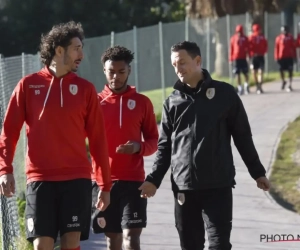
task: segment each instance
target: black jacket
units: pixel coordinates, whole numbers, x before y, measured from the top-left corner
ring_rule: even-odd
[[[188,190],[207,189],[231,186],[235,184],[235,167],[233,161],[231,146],[231,136],[235,144],[253,179],[265,176],[266,171],[261,163],[253,142],[248,118],[241,100],[232,86],[226,83],[213,80],[207,71],[203,69],[204,79],[198,90],[193,91],[180,81],[175,84],[173,93],[165,100],[163,107],[162,119],[160,127],[160,135],[156,157],[151,174],[147,176],[146,181],[152,182],[157,187],[159,187],[166,173],[171,165],[171,174],[172,188],[174,191],[181,190]]]

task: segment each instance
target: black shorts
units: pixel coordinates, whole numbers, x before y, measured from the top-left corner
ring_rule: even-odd
[[[264,56],[254,56],[252,59],[252,61],[253,69],[256,70],[261,69],[259,70],[264,70],[265,61]]]
[[[25,218],[27,239],[32,242],[35,238],[45,236],[53,238],[55,242],[59,231],[61,236],[68,232],[81,232],[81,240],[86,240],[89,238],[91,211],[91,204],[92,200],[91,189],[91,180],[87,179],[75,179],[77,180],[63,181],[38,181],[27,184],[26,205]]]
[[[238,59],[234,61],[234,66],[233,73],[236,74],[241,74],[239,73],[247,74],[249,70],[248,68],[248,64],[246,59]]]
[[[115,233],[122,233],[123,229],[138,228],[142,228],[146,227],[147,219],[147,199],[140,197],[141,191],[138,189],[143,182],[127,181],[120,181],[114,181],[111,192],[110,204],[105,211],[101,212],[101,211],[95,209],[95,204],[97,200],[97,196],[99,191],[99,188],[96,183],[93,183],[93,203],[92,207],[93,211],[92,222],[92,228],[94,233],[102,233],[106,232]]]
[[[284,59],[280,59],[278,60],[279,68],[280,70],[287,71],[293,70],[294,60],[293,58],[282,58]]]

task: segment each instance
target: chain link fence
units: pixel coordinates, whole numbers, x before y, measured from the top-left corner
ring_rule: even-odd
[[[1,233],[1,242],[2,250],[17,250],[17,239],[20,235],[20,228],[18,218],[17,196],[24,197],[25,187],[26,187],[25,168],[26,139],[25,130],[25,125],[21,132],[16,151],[13,164],[14,168],[14,174],[16,182],[16,195],[10,198],[2,196],[0,197],[1,215],[0,213]],[[38,71],[41,67],[40,61],[38,55],[28,55],[22,54],[22,56],[3,58],[0,54],[0,119],[1,123],[0,128],[2,128],[3,120],[8,103],[13,90],[20,79],[26,75]]]
[[[175,43],[185,40],[195,41],[200,46],[202,57],[202,66],[211,72],[215,72],[222,76],[232,77],[232,70],[228,60],[230,38],[234,33],[236,24],[243,24],[246,35],[250,34],[252,21],[249,14],[212,19],[185,20],[181,22],[167,23],[141,28],[137,28],[121,33],[112,33],[106,36],[85,39],[84,53],[85,57],[80,66],[78,74],[95,84],[97,91],[101,91],[106,82],[100,60],[101,55],[105,49],[113,45],[122,45],[135,52],[135,59],[132,65],[132,72],[129,79],[129,83],[135,86],[139,92],[156,89],[162,89],[162,99],[166,99],[165,88],[173,86],[177,78],[170,62],[170,47]],[[9,198],[0,197],[1,213],[1,244],[3,250],[16,249],[14,238],[20,234],[16,201],[18,196],[24,196],[26,181],[24,166],[27,142],[24,127],[19,140],[14,160],[14,174],[16,181],[16,196]],[[0,117],[1,125],[9,99],[18,81],[25,75],[38,71],[41,67],[39,55],[28,55],[22,54],[21,56],[6,58],[0,57]],[[274,44],[275,38],[280,32],[280,26],[284,23],[283,14],[271,14],[265,13],[265,21],[264,32],[269,44],[269,49],[266,58],[266,72],[277,71],[277,65],[273,58]],[[300,16],[294,14],[294,24],[300,22]],[[294,26],[293,33],[296,38],[298,32],[297,25]]]

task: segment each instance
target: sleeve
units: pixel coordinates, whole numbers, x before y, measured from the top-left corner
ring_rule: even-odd
[[[13,174],[13,167],[12,165],[17,143],[19,139],[21,129],[24,123],[26,111],[24,87],[23,86],[23,80],[21,80],[15,88],[9,102],[6,113],[4,118],[3,123],[2,129],[0,137],[0,176],[7,174]],[[0,108],[3,109],[3,107]]]
[[[146,177],[146,181],[153,183],[158,189],[165,175],[169,168],[171,160],[171,147],[172,145],[171,140],[171,136],[173,131],[173,127],[169,114],[167,102],[166,100],[163,106],[162,117],[162,118],[160,126],[160,134],[158,142],[158,148],[155,159],[152,169],[151,173]]]
[[[230,42],[230,52],[229,61],[232,62],[233,60],[233,58],[234,54],[233,56],[234,52],[234,44],[233,37],[231,37]]]
[[[110,191],[111,185],[112,185],[110,169],[109,162],[108,150],[106,134],[104,120],[104,116],[97,95],[95,88],[92,85],[88,98],[87,113],[86,120],[86,124],[85,128],[89,142],[89,146],[92,159],[93,170],[96,181],[101,190],[106,191]]]
[[[153,106],[150,100],[146,97],[145,113],[143,122],[142,123],[142,132],[144,140],[141,144],[141,148],[139,154],[143,156],[147,156],[151,155],[156,152],[157,148],[158,136],[158,131],[157,126],[156,119]]]
[[[274,52],[274,59],[277,61],[279,58],[278,59],[279,55],[279,46],[280,46],[279,42],[279,38],[277,37],[275,41]]]
[[[234,102],[229,113],[228,120],[228,125],[235,144],[252,178],[255,180],[261,177],[265,176],[266,172],[260,160],[253,141],[252,136],[251,130],[247,115],[241,100],[237,94],[233,92],[234,96],[233,98]]]
[[[249,36],[248,40],[249,50],[249,56],[250,58],[253,57],[253,47],[252,36]]]

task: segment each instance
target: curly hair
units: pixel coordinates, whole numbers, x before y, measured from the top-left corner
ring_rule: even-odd
[[[76,23],[73,21],[71,21],[67,23],[63,23],[53,26],[51,30],[46,34],[42,34],[41,38],[40,49],[40,54],[41,60],[44,65],[49,66],[55,54],[55,49],[59,46],[61,46],[66,49],[71,43],[72,39],[77,37],[78,38],[82,41],[84,38],[84,32],[81,23]]]
[[[197,56],[201,56],[201,52],[199,46],[194,42],[186,41],[184,41],[173,45],[171,48],[171,52],[178,52],[180,50],[186,50],[189,55],[193,58],[195,58]]]
[[[116,45],[118,46],[111,47],[109,48],[102,54],[101,59],[102,64],[104,65],[106,61],[110,60],[113,61],[125,61],[128,65],[133,61],[134,57],[134,53],[127,49],[127,48],[120,46]]]

